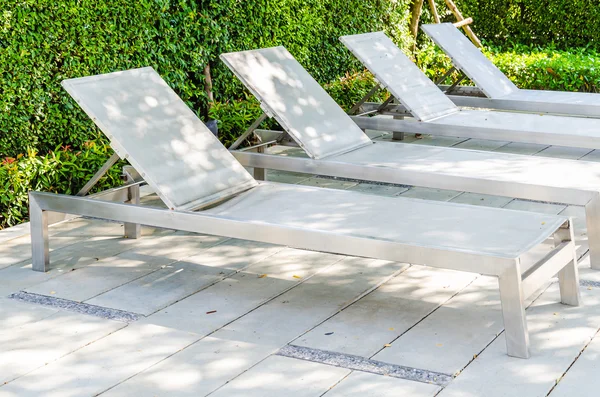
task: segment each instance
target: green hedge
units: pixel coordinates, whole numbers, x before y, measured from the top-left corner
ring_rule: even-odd
[[[564,50],[570,47],[588,47],[600,49],[600,30],[597,25],[600,20],[600,3],[596,0],[457,0],[457,4],[465,16],[470,16],[474,18],[474,29],[477,34],[491,43],[504,46],[509,42],[525,44],[531,43],[545,45],[552,43]]]
[[[521,88],[589,92],[600,92],[600,54],[594,50],[586,49],[581,49],[573,51],[562,51],[551,48],[543,49],[523,46],[516,46],[509,50],[501,50],[497,48],[490,48],[486,54],[515,84]]]
[[[490,46],[483,50],[488,58],[519,87],[525,89],[533,89],[588,92],[600,92],[600,54],[594,50],[582,48],[566,51],[559,50],[553,47],[542,48],[535,46],[515,45],[508,49]],[[417,52],[417,62],[429,77],[434,80],[443,75],[452,65],[448,57],[440,50],[431,45],[426,45]],[[456,72],[452,77],[456,80]],[[445,83],[451,83],[450,79]]]
[[[28,190],[37,190],[67,194],[75,194],[97,171],[110,155],[111,149],[102,142],[84,142],[82,151],[74,151],[68,146],[60,147],[42,156],[38,156],[34,150],[29,150],[26,155],[20,154],[15,157],[6,157],[0,161],[0,229],[26,221],[28,216]],[[111,168],[92,190],[93,192],[120,185],[120,163]]]
[[[328,82],[359,65],[337,40],[339,35],[385,29],[400,43],[407,41],[405,32],[408,13],[408,0],[391,1],[387,0],[171,0],[114,0],[109,2],[98,0],[5,0],[0,15],[0,63],[2,94],[0,98],[0,158],[25,152],[27,148],[35,148],[43,153],[59,145],[69,144],[78,149],[83,142],[100,136],[91,122],[60,87],[60,80],[142,66],[153,66],[188,104],[202,116],[207,114],[207,100],[204,90],[203,66],[209,62],[212,68],[216,98],[222,101],[240,99],[242,87],[218,59],[219,53],[283,44],[322,82]]]

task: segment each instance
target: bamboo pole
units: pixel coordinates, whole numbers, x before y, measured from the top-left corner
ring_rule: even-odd
[[[437,11],[437,6],[436,8],[435,0],[428,0],[430,8],[434,18],[435,23],[439,25],[440,21],[439,15]]]
[[[465,19],[452,0],[445,0],[445,2],[458,21],[459,23]],[[476,46],[480,48],[483,46],[480,41],[468,25],[462,26],[465,31],[467,35]]]
[[[473,19],[470,17],[468,18],[463,20],[455,23],[453,25],[458,28],[473,23]]]
[[[209,108],[213,105],[214,99],[212,88],[212,81],[210,69],[210,65],[207,63],[203,71],[205,79],[204,84],[204,88],[208,98],[208,106]]]
[[[424,0],[414,0],[412,4],[411,11],[411,16],[410,31],[415,40],[413,44],[413,52],[416,47],[416,40],[417,36],[420,17]]]

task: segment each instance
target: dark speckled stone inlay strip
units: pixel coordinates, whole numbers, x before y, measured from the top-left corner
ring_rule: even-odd
[[[292,345],[287,345],[280,350],[277,355],[330,365],[370,373],[426,383],[445,386],[451,382],[453,378],[451,375],[420,369],[402,366],[369,359],[358,356]]]
[[[586,280],[580,279],[580,286],[591,287],[600,287],[600,282],[596,281]]]
[[[114,320],[128,323],[130,322],[137,321],[141,315],[135,313],[83,303],[55,297],[21,291],[10,295],[7,298],[18,300],[24,302],[52,307],[112,320]]]

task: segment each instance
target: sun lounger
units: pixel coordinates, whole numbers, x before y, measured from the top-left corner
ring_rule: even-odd
[[[243,165],[257,169],[273,169],[342,177],[363,180],[420,186],[586,206],[587,233],[593,268],[600,270],[600,164],[586,162],[451,148],[433,147],[381,141],[372,144],[336,103],[316,82],[284,47],[276,47],[228,54],[224,54],[220,57],[260,102],[265,112],[277,119],[286,132],[303,148],[310,159],[254,153],[247,151],[232,151],[234,155]]]
[[[539,90],[530,90],[520,89],[511,81],[477,48],[451,23],[421,25],[423,30],[451,59],[455,67],[461,71],[471,80],[475,83],[488,98],[481,98],[458,96],[451,96],[452,100],[458,105],[530,112],[562,114],[581,116],[600,117],[600,95],[593,93],[567,92]]]
[[[255,181],[151,67],[127,71],[64,81],[63,85],[111,141],[111,145],[122,159],[127,159],[170,208],[165,209],[40,192],[30,192],[31,229],[34,270],[45,271],[49,263],[47,216],[51,211],[152,226],[286,245],[303,249],[428,265],[436,267],[481,273],[498,277],[509,355],[528,358],[528,337],[524,300],[558,272],[562,303],[579,305],[579,288],[572,229],[567,217],[410,199],[373,197],[361,193]],[[554,237],[555,247],[532,265],[522,259],[549,237]]]
[[[561,116],[479,110],[461,110],[430,80],[419,69],[383,32],[368,33],[339,38],[363,64],[373,73],[380,84],[384,87],[411,113],[415,120],[399,120],[365,117],[353,117],[354,121],[363,128],[385,131],[392,131],[501,140],[594,149],[600,149],[600,120],[587,118],[578,118]]]

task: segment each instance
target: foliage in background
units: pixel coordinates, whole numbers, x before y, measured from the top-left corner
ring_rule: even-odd
[[[531,46],[516,45],[508,50],[495,47],[489,48],[486,54],[515,84],[521,88],[587,92],[600,92],[600,54],[593,49],[578,49],[567,51],[561,51],[551,47],[542,48]]]
[[[354,74],[348,74],[324,86],[325,89],[332,98],[346,111],[350,110],[350,108],[366,95],[375,85],[375,81],[373,75],[367,71],[362,71]],[[384,90],[379,90],[369,101],[373,102],[377,101],[381,102],[387,98],[387,95]]]
[[[14,157],[6,157],[0,161],[0,229],[26,221],[28,216],[28,190],[39,190],[67,194],[75,194],[94,174],[110,156],[110,148],[102,142],[89,141],[84,143],[82,151],[74,151],[69,147],[59,147],[43,156],[38,156],[35,150],[30,150],[25,154],[20,154]],[[120,163],[111,168],[99,181],[92,191],[93,192],[120,185]]]
[[[600,92],[600,52],[587,48],[580,48],[567,51],[559,50],[553,47],[542,47],[531,45],[515,45],[508,48],[489,46],[484,50],[485,55],[520,88],[527,89],[533,89],[588,92]],[[450,59],[440,50],[430,44],[424,46],[416,53],[417,63],[433,81],[449,70],[452,66]],[[455,73],[452,78],[456,79],[459,74]],[[468,84],[468,80],[465,80],[462,85]],[[451,83],[450,77],[445,83]]]
[[[362,66],[339,41],[339,36],[383,30],[395,40],[401,47],[408,48],[411,40],[408,31],[409,6],[411,0],[255,0],[248,1],[231,0],[216,0],[228,11],[219,16],[219,23],[227,28],[229,35],[220,52],[227,52],[284,45],[298,61],[322,84],[330,82],[348,72],[362,70]],[[215,89],[221,99],[239,98],[241,85],[223,64],[215,62]]]
[[[223,102],[215,102],[209,111],[209,118],[218,120],[219,136],[220,141],[228,148],[262,113],[259,102],[250,95],[246,95],[244,99],[235,100]]]
[[[0,228],[27,220],[27,190],[42,190],[73,194],[85,183],[110,155],[101,133],[59,85],[63,79],[152,65],[200,117],[218,119],[220,136],[224,144],[230,145],[261,113],[258,102],[245,92],[241,84],[218,59],[219,53],[279,45],[284,45],[346,111],[372,88],[374,80],[337,39],[342,35],[384,30],[404,49],[409,48],[412,39],[408,36],[409,0],[149,0],[104,2],[99,0],[4,0],[0,18],[0,222]],[[600,88],[597,45],[600,32],[594,24],[581,21],[600,19],[600,5],[590,0],[457,0],[464,14],[475,18],[475,31],[489,42],[501,45],[488,48],[485,53],[521,88],[599,92]],[[415,60],[430,78],[437,78],[451,67],[449,59],[421,34]],[[211,66],[216,102],[209,108],[205,91],[203,69],[207,63]],[[116,165],[96,188],[103,189],[119,184],[119,170]],[[442,0],[436,0],[443,20],[453,20]],[[515,44],[519,42],[553,44],[545,48]],[[428,7],[424,7],[423,23],[432,21]],[[272,128],[277,123],[267,120],[260,128]],[[387,93],[381,91],[375,99],[382,101]],[[565,51],[570,45],[584,48]]]
[[[220,53],[284,44],[322,84],[360,66],[338,40],[338,36],[384,29],[401,44],[409,40],[405,33],[409,0],[239,0],[114,0],[109,2],[97,0],[5,0],[0,15],[0,85],[3,91],[0,97],[0,157],[13,156],[33,147],[43,154],[59,145],[68,144],[79,149],[84,141],[97,138],[99,134],[92,123],[60,86],[60,80],[144,66],[153,66],[186,102],[202,116],[207,116],[207,97],[204,91],[203,65],[210,64],[213,72],[215,97],[219,101],[233,101],[243,97],[241,85],[218,59]]]
[[[0,157],[14,155],[33,147],[43,154],[59,145],[68,144],[80,149],[82,143],[99,136],[93,124],[61,87],[60,83],[63,79],[144,66],[154,66],[188,104],[195,107],[205,99],[201,84],[202,70],[197,67],[207,61],[205,33],[210,33],[217,41],[220,35],[214,28],[207,32],[212,20],[199,12],[194,2],[173,2],[166,0],[115,1],[89,0],[5,0],[0,22],[0,65],[2,94],[0,98]]]
[[[529,43],[541,45],[547,45],[553,43],[563,49],[567,49],[571,47],[586,47],[600,50],[600,30],[597,25],[600,20],[600,3],[596,0],[456,0],[457,4],[465,16],[470,16],[474,18],[474,29],[477,34],[491,43],[504,46],[509,43]]]

